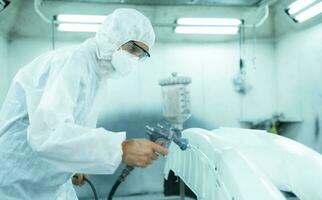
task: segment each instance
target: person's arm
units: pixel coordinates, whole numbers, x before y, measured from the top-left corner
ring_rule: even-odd
[[[86,67],[86,59],[81,56],[73,57],[67,61],[63,68],[56,77],[49,78],[39,104],[35,111],[31,114],[30,125],[27,132],[28,141],[33,150],[42,158],[55,165],[64,171],[97,174],[108,174],[113,173],[121,161],[122,157],[122,143],[125,138],[125,133],[116,133],[110,132],[102,128],[91,128],[82,126],[75,123],[75,118],[74,114],[82,83],[83,85],[87,72]]]

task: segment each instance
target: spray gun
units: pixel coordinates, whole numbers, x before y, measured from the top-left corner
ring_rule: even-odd
[[[179,129],[171,128],[166,128],[161,125],[157,125],[157,127],[154,127],[146,126],[146,132],[149,136],[151,141],[152,141],[166,147],[168,147],[169,143],[172,142],[173,142],[178,145],[181,150],[186,150],[188,146],[188,140],[184,138],[179,137],[180,134],[181,136],[181,132]]]
[[[172,76],[168,78],[160,80],[159,84],[162,88],[163,116],[169,121],[171,125],[167,127],[161,125],[157,125],[156,127],[145,126],[145,131],[151,141],[157,143],[166,147],[172,142],[178,145],[180,149],[184,151],[188,148],[188,140],[182,137],[183,123],[191,116],[190,101],[189,85],[191,82],[191,78],[188,77],[178,76],[177,73],[172,73]],[[118,187],[133,170],[135,168],[131,166],[126,166],[123,170],[121,175],[120,175],[109,193],[108,200],[112,200],[113,197]],[[182,200],[184,197],[184,189],[180,188],[180,194]]]
[[[186,120],[190,118],[191,114],[190,94],[189,89],[189,85],[191,82],[191,77],[178,76],[178,74],[174,72],[171,77],[166,78],[159,81],[159,85],[161,86],[162,90],[162,105],[163,115],[171,125],[168,128],[161,125],[158,125],[155,127],[146,126],[146,132],[149,136],[151,141],[162,144],[162,140],[166,144],[173,142],[179,146],[181,150],[186,150],[188,146],[188,140],[182,137],[183,124]]]

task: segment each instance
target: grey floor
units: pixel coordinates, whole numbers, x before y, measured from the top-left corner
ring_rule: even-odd
[[[162,194],[153,194],[149,195],[142,195],[136,196],[120,197],[116,197],[112,199],[114,200],[179,200],[179,197],[176,196],[172,197],[164,197],[164,195]],[[299,200],[298,198],[294,197],[287,197],[287,200]],[[194,200],[190,198],[189,198],[185,198],[185,200]],[[106,198],[102,198],[99,200],[106,200]],[[88,200],[93,200],[91,199],[85,199]],[[82,200],[86,200],[84,199],[79,199]]]
[[[159,195],[148,195],[140,196],[142,195],[138,196],[126,197],[120,197],[114,199],[116,200],[179,200],[179,197],[173,196],[175,197],[163,197],[165,196],[161,194]],[[194,199],[188,198],[184,198],[187,200],[192,200]]]
[[[172,197],[165,197],[164,195],[160,194],[153,194],[149,195],[144,195],[134,196],[120,197],[116,197],[112,199],[114,200],[179,200],[179,197],[176,196]],[[185,200],[194,200],[190,198],[189,198],[185,198]],[[102,198],[99,200],[106,200],[106,198]],[[91,199],[85,199],[88,200],[93,200]]]
[[[140,196],[124,197],[119,197],[113,198],[116,200],[179,200],[179,197],[165,197],[162,195],[157,196],[153,195],[148,195],[144,196]],[[298,198],[294,197],[287,197],[287,200],[299,200]],[[194,200],[190,198],[189,198],[185,198],[185,200]],[[99,199],[102,200],[104,199]]]
[[[149,196],[144,197],[140,196],[141,197],[137,197],[133,196],[135,197],[123,197],[117,198],[116,196],[115,200],[153,200],[151,199],[156,200],[179,200],[179,197],[164,197],[160,196],[159,198],[154,196],[153,198],[152,196],[148,197]],[[287,198],[287,200],[299,200],[298,198],[294,197],[291,197]],[[189,198],[185,198],[185,200],[194,200],[190,198]],[[102,198],[101,200],[103,200]]]
[[[113,200],[179,200],[179,198],[178,196],[166,197],[162,194],[148,194],[146,195],[138,195],[128,196],[118,197],[114,197]],[[90,199],[86,198],[85,198],[81,198],[78,200],[95,200],[91,198]],[[192,200],[194,199],[188,198],[186,196],[185,200]],[[106,198],[101,198],[98,200],[106,200]]]
[[[157,193],[155,194],[137,195],[128,196],[118,197],[114,197],[113,200],[178,200],[180,199],[178,196],[166,197],[161,193]],[[282,192],[286,198],[288,200],[300,200],[290,193],[288,193]],[[186,196],[185,200],[194,200],[191,198],[187,198]],[[80,200],[95,200],[93,199],[84,199],[80,198]],[[99,200],[106,200],[106,198],[102,198]]]

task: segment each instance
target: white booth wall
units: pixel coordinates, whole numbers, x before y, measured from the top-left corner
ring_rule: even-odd
[[[322,137],[320,132],[322,127],[322,81],[321,77],[322,71],[322,23],[320,23],[303,30],[296,31],[292,33],[288,33],[281,36],[276,39],[276,60],[278,83],[278,110],[286,114],[290,118],[301,121],[301,123],[295,124],[289,128],[285,134],[290,137],[322,153]]]
[[[0,105],[1,105],[5,97],[6,93],[8,89],[9,78],[8,65],[8,44],[6,36],[0,34]]]

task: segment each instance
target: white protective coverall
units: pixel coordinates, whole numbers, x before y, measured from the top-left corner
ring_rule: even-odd
[[[113,173],[121,161],[122,153],[121,144],[125,137],[125,132],[114,133],[101,128],[95,128],[98,114],[93,107],[98,90],[103,86],[106,79],[113,76],[114,69],[111,63],[111,55],[123,44],[130,40],[141,41],[150,48],[154,45],[155,35],[151,23],[145,16],[133,9],[117,9],[107,17],[95,37],[88,40],[75,49],[62,49],[49,52],[42,55],[21,69],[14,78],[0,113],[0,199],[48,200],[61,199],[77,199],[70,179],[74,173],[105,174]]]

